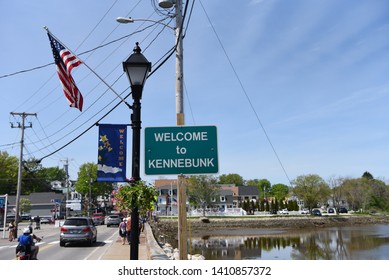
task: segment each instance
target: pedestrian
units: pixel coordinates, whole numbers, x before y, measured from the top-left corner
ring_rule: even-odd
[[[140,231],[143,232],[144,232],[145,225],[146,221],[146,217],[144,215],[141,220],[141,224]]]
[[[127,228],[126,230],[127,225],[126,224],[127,220],[128,219],[124,218],[123,219],[119,225],[119,234],[122,239],[122,245],[126,244],[125,243],[127,232]]]
[[[38,214],[34,219],[35,223],[35,229],[40,229],[40,224],[41,220]]]
[[[126,231],[128,244],[130,245],[131,235],[131,217],[128,217],[126,223]]]
[[[11,221],[8,226],[9,234],[9,241],[12,242],[16,237],[16,228],[15,221]]]

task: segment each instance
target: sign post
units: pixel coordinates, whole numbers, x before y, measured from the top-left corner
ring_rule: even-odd
[[[216,126],[175,126],[173,127],[151,127],[145,128],[145,174],[150,175],[183,174],[210,174],[218,172],[218,162],[217,133]]]

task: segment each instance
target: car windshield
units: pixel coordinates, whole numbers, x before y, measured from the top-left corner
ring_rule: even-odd
[[[109,218],[114,219],[116,219],[120,217],[117,215],[112,215],[110,216],[109,217]]]
[[[88,225],[88,223],[86,219],[69,219],[65,221],[64,225],[80,226],[84,226]]]

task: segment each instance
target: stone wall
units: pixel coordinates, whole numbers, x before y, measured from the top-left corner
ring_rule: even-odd
[[[315,217],[311,216],[293,217],[279,217],[281,216],[265,218],[261,217],[255,218],[210,218],[208,222],[204,222],[200,219],[188,219],[188,229],[191,233],[192,236],[201,236],[210,233],[236,234],[237,231],[242,230],[242,232],[248,229],[291,229],[295,230],[311,228],[315,228],[339,226],[349,226],[371,224],[389,224],[389,216],[365,216],[340,215],[336,216],[329,216]],[[178,223],[177,219],[158,219],[160,220],[150,222],[154,235],[158,239],[161,235],[168,239],[177,238],[178,227]]]

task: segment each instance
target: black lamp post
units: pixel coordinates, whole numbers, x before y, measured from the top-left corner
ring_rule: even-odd
[[[131,54],[127,60],[123,62],[123,68],[129,79],[131,86],[133,101],[131,119],[132,123],[131,124],[133,132],[132,147],[132,179],[136,184],[140,179],[140,144],[141,122],[141,105],[140,100],[142,96],[143,87],[147,77],[147,73],[151,71],[151,63],[141,54],[141,50],[137,42],[133,54]],[[131,214],[131,233],[130,240],[131,244],[130,259],[133,260],[138,260],[139,244],[139,216],[138,207],[133,207]]]

